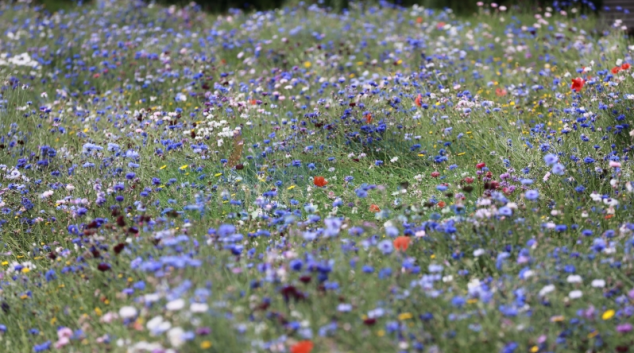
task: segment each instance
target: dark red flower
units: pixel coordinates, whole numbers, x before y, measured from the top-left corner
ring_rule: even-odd
[[[120,243],[114,246],[114,250],[115,254],[118,254],[125,248],[126,244],[124,243]]]
[[[483,162],[476,164],[476,168],[479,169],[481,169],[485,167],[487,165]]]
[[[372,326],[372,325],[376,324],[377,320],[374,318],[367,318],[363,320],[364,324],[368,326]]]
[[[109,264],[105,263],[100,263],[97,268],[98,268],[98,270],[103,272],[107,271],[111,269],[111,266]]]

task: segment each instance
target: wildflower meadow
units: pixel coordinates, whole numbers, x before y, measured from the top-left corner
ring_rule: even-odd
[[[96,0],[52,13],[36,4],[0,2],[0,352],[25,352],[236,353],[469,352],[627,352],[634,343],[634,164],[631,159],[634,133],[634,46],[620,22],[603,24],[589,1],[556,1],[546,7],[508,6],[478,2],[477,11],[467,16],[446,10],[351,1],[346,11],[331,11],[311,2],[293,2],[273,11],[210,14],[194,3],[180,7],[128,0]]]

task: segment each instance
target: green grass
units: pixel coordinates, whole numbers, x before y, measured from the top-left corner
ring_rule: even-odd
[[[614,351],[632,341],[618,326],[632,322],[632,280],[631,195],[624,189],[632,174],[629,128],[616,135],[613,126],[630,122],[631,101],[626,98],[633,85],[629,73],[616,75],[620,84],[587,84],[579,96],[569,90],[577,69],[595,63],[587,78],[614,66],[618,58],[629,62],[629,40],[616,32],[602,38],[595,30],[596,19],[553,14],[548,25],[566,24],[561,40],[543,25],[534,36],[524,29],[537,21],[527,10],[508,13],[483,11],[460,19],[449,12],[379,8],[340,15],[290,7],[267,13],[212,15],[186,8],[171,14],[163,7],[140,8],[123,1],[104,7],[97,2],[47,18],[25,6],[0,5],[0,33],[19,37],[0,42],[0,53],[39,55],[47,63],[37,70],[21,66],[0,66],[2,82],[0,117],[2,180],[0,324],[8,326],[0,338],[5,351],[30,352],[46,341],[56,342],[59,326],[81,331],[62,350],[72,352],[126,352],[146,341],[181,352],[288,352],[297,341],[311,337],[315,352],[425,351],[430,352],[511,352],[509,344],[517,342],[516,352]],[[412,229],[408,251],[383,254],[375,243],[392,238],[386,232],[391,224],[402,235]],[[487,191],[475,167],[483,161],[495,180],[517,188],[503,200]],[[241,169],[222,165],[237,149],[230,134],[218,136],[223,127],[242,130]],[[341,216],[342,228],[337,236],[305,240],[303,235],[325,227],[324,219]],[[146,324],[159,316],[171,326],[195,333],[181,344],[176,332],[153,334]],[[559,153],[566,172],[547,179],[546,153]],[[207,231],[231,223],[244,237],[231,243]],[[472,112],[455,109],[464,90],[471,91]],[[285,302],[282,292],[291,285],[307,298]],[[593,191],[618,199],[618,208],[591,199]],[[129,305],[138,311],[129,321],[110,316]],[[384,129],[368,144],[362,129],[365,124]],[[614,149],[623,164],[617,172],[604,158]],[[577,122],[582,116],[563,112],[581,107],[597,115]],[[351,85],[366,72],[378,86]],[[313,176],[324,176],[329,183],[324,189],[313,186]],[[189,307],[190,299],[210,306],[201,313]],[[496,214],[508,202],[515,205],[512,216]],[[540,198],[532,202],[523,195],[527,189],[539,190]],[[86,142],[104,147],[102,151],[82,153]],[[41,145],[56,149],[56,157],[42,157]],[[226,124],[206,133],[200,127],[224,120]],[[202,155],[189,146],[202,141],[209,149]],[[85,199],[86,215],[77,214],[76,199]],[[178,297],[188,304],[181,310],[168,310]],[[594,250],[599,237],[614,251]],[[372,324],[366,319],[379,308],[385,313]],[[196,92],[185,101],[174,101],[178,92]],[[36,268],[14,271],[15,263],[32,263]],[[27,178],[7,179],[14,166]],[[292,259],[303,259],[302,271],[292,271]],[[109,142],[120,145],[121,155],[106,150]],[[108,222],[92,230],[86,226],[99,218]],[[221,103],[204,116],[205,102]],[[576,122],[578,129],[564,135],[561,129]],[[363,198],[356,193],[366,185],[374,185]],[[427,110],[413,103],[420,92]],[[157,293],[159,300],[148,305],[146,295]],[[582,276],[581,284],[567,281],[571,274]],[[138,160],[124,157],[127,150],[138,152]],[[538,294],[550,283],[556,287],[552,293]],[[97,185],[107,194],[99,206]],[[606,280],[605,288],[590,285],[596,279]],[[569,298],[572,290],[583,291],[580,299]],[[152,261],[168,261],[159,272]],[[168,139],[183,146],[168,150]],[[460,28],[440,30],[440,22]],[[470,192],[465,177],[476,178]],[[476,280],[487,284],[475,294]],[[520,179],[533,179],[533,185],[522,186]],[[38,197],[49,189],[55,192],[48,198]],[[350,312],[340,310],[339,304],[350,304]],[[46,9],[52,12],[57,2],[47,2]],[[422,53],[436,65],[427,67]],[[81,236],[68,230],[77,224]],[[491,100],[490,113],[481,102]],[[165,123],[156,125],[158,111]],[[579,315],[593,307],[596,314]]]

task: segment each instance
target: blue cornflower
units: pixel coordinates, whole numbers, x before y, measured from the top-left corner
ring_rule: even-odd
[[[457,307],[461,307],[465,305],[466,304],[466,300],[462,297],[458,296],[456,296],[452,299],[451,304]]]
[[[532,201],[538,199],[539,195],[539,192],[536,190],[527,190],[524,195],[526,198],[527,199]]]
[[[513,213],[511,209],[509,207],[503,206],[498,210],[498,214],[502,216],[511,216]]]
[[[355,192],[358,197],[363,198],[367,197],[368,195],[367,191],[366,191],[363,189],[356,189]]]
[[[380,242],[379,243],[377,246],[381,252],[385,255],[392,253],[394,249],[393,245],[391,240],[384,240]]]
[[[563,175],[565,170],[564,166],[562,164],[558,163],[552,167],[552,168],[551,172],[556,175]]]
[[[551,153],[544,156],[544,160],[547,165],[552,165],[558,162],[559,159],[557,155]]]

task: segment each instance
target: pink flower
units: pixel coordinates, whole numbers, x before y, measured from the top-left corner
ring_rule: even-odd
[[[621,167],[621,163],[619,162],[614,161],[610,161],[609,164],[610,167],[615,168],[619,168]]]
[[[118,316],[116,313],[112,312],[108,312],[101,317],[100,322],[105,323],[109,323],[114,320],[118,318]]]
[[[70,328],[66,327],[61,327],[63,328],[58,329],[57,333],[60,340],[63,338],[68,338],[72,337],[73,333],[73,332]]]
[[[70,342],[69,338],[65,337],[61,337],[55,344],[55,348],[57,349],[61,349],[64,346],[70,343]]]

